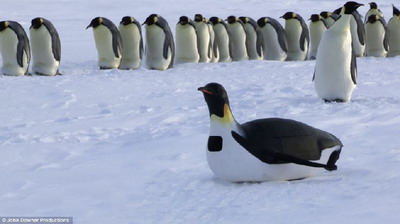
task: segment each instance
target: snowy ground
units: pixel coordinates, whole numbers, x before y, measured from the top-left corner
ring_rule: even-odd
[[[185,64],[164,72],[141,69],[134,71],[98,71],[97,64],[92,30],[84,30],[94,16],[105,16],[118,23],[123,16],[131,15],[142,21],[150,14],[155,12],[164,16],[173,28],[180,16],[201,13],[207,16],[249,15],[256,19],[262,16],[278,17],[291,10],[299,13],[308,19],[310,14],[339,7],[343,1],[263,1],[259,0],[211,1],[78,1],[23,0],[3,2],[0,12],[1,20],[17,20],[28,30],[32,17],[41,16],[50,19],[59,30],[63,48],[61,73],[65,76],[49,77],[0,77],[0,216],[73,216],[75,223],[350,223],[396,223],[400,217],[400,141],[399,137],[400,115],[400,58],[358,58],[359,78],[352,102],[343,104],[325,104],[316,95],[311,82],[315,61],[296,62],[249,61],[213,64]],[[292,118],[331,132],[340,138],[345,145],[335,173],[322,171],[320,176],[299,181],[234,184],[216,179],[208,167],[205,156],[209,122],[208,111],[202,95],[196,88],[209,82],[219,82],[226,87],[236,119],[240,122],[266,117]],[[391,1],[378,2],[388,20],[391,16]],[[367,6],[359,10],[365,15]]]

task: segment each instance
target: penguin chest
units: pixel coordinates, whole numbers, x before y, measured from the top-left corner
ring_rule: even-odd
[[[58,72],[59,62],[54,58],[52,46],[52,39],[48,31],[45,26],[41,26],[40,28],[36,29],[30,29],[31,46],[32,52],[32,58],[33,62],[32,69],[33,72],[45,75],[54,75]]]
[[[254,28],[251,24],[245,24],[246,40],[246,47],[248,54],[250,60],[257,60],[261,59],[261,56],[258,54],[257,49],[257,34]]]
[[[364,56],[365,48],[365,41],[364,39],[365,33],[360,34],[364,36],[361,37],[359,36],[358,29],[362,29],[360,28],[359,28],[355,19],[353,15],[350,20],[350,25],[352,41],[352,45],[354,48],[355,53],[357,57],[362,56]]]
[[[165,39],[166,37],[164,31],[159,27],[155,25],[151,25],[146,27],[146,64],[149,69],[163,70],[167,69],[171,62],[172,56],[172,52],[170,48],[164,49]],[[164,50],[168,50],[167,54],[167,58],[164,58]]]
[[[183,26],[179,24],[176,27],[176,59],[182,62],[198,62],[199,58],[198,48],[197,43],[197,37],[195,29],[190,25],[185,25]]]
[[[305,60],[307,56],[308,48],[307,38],[301,43],[300,42],[300,38],[302,33],[302,29],[301,25],[299,21],[295,19],[290,19],[285,21],[285,27],[286,35],[288,43],[288,60]],[[301,49],[303,48],[304,50]]]
[[[209,28],[207,24],[203,22],[195,22],[194,21],[197,32],[198,44],[198,50],[200,57],[200,62],[209,62],[211,59],[211,52],[210,37]]]
[[[264,44],[265,47],[264,52],[264,56],[266,60],[278,60],[282,61],[286,59],[286,52],[282,49],[280,44],[279,41],[278,34],[274,28],[270,24],[266,24],[261,30],[263,34]]]
[[[213,27],[215,34],[215,41],[218,47],[219,55],[220,56],[219,61],[222,62],[229,62],[231,61],[229,49],[229,36],[227,31],[224,25],[220,24],[217,24],[213,26]]]
[[[318,47],[323,33],[326,29],[326,28],[322,21],[317,21],[319,22],[312,22],[310,25],[310,58],[311,58],[315,59]]]
[[[122,60],[127,62],[131,61],[132,63],[137,62],[141,60],[140,55],[140,42],[142,37],[141,36],[140,31],[136,25],[134,24],[130,24],[126,26],[122,25],[119,26],[119,29],[121,36],[123,44]],[[139,66],[134,66],[137,67]]]
[[[248,56],[246,46],[246,34],[243,27],[240,23],[234,23],[232,24],[227,24],[229,30],[230,36],[230,38],[232,42],[232,58],[234,61],[247,60],[248,60]]]
[[[2,73],[6,75],[19,76],[25,74],[28,68],[29,63],[27,55],[22,48],[18,50],[18,39],[17,35],[13,30],[9,29],[5,29],[4,31],[0,32],[0,47],[2,58],[3,64],[2,69]],[[22,51],[22,68],[19,64],[17,60],[17,51]]]
[[[389,38],[389,52],[388,56],[392,56],[391,57],[395,56],[400,55],[400,17],[394,17],[389,21],[387,29],[390,35],[388,36]]]
[[[119,65],[121,57],[115,57],[115,54],[113,48],[113,36],[111,32],[106,26],[100,25],[99,26],[93,29],[96,47],[98,52],[99,65],[100,67],[113,68],[117,68]]]
[[[382,57],[386,56],[386,51],[383,44],[384,43],[385,33],[385,29],[381,23],[377,21],[378,22],[372,23],[368,23],[365,25],[366,39],[366,56]]]

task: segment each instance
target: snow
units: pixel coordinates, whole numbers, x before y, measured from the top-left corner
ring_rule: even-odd
[[[136,1],[118,0],[80,1],[21,0],[4,2],[0,10],[1,20],[17,20],[28,30],[31,19],[41,15],[53,22],[60,34],[62,49],[61,77],[12,77],[0,76],[0,183],[0,216],[73,216],[75,223],[340,223],[396,223],[399,218],[400,186],[400,142],[399,136],[400,114],[400,58],[358,58],[358,85],[351,102],[326,104],[317,97],[311,80],[315,65],[315,61],[295,62],[249,61],[208,64],[183,64],[166,71],[153,71],[143,68],[133,71],[110,70],[100,71],[97,67],[97,58],[92,31],[84,29],[95,16],[104,16],[118,23],[123,16],[130,15],[143,22],[148,15],[155,12],[163,15],[174,29],[179,16],[202,13],[206,16],[248,15],[257,19],[263,16],[278,18],[287,11],[299,12],[306,20],[311,14],[340,7],[343,2],[330,0],[286,1],[237,0],[233,1],[154,1]],[[220,82],[227,89],[235,118],[240,122],[267,117],[291,118],[331,132],[342,140],[344,147],[335,172],[322,171],[318,177],[295,181],[232,184],[215,178],[207,165],[205,154],[209,123],[208,110],[202,94],[196,89],[210,82]],[[388,20],[391,16],[391,1],[377,2]],[[368,10],[366,5],[359,10],[363,15]]]

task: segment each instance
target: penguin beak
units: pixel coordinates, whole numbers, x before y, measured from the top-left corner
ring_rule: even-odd
[[[90,24],[85,28],[87,29],[93,26],[91,25],[93,24]]]
[[[198,91],[200,91],[206,94],[213,95],[213,93],[205,88],[206,87],[200,87],[199,86]]]

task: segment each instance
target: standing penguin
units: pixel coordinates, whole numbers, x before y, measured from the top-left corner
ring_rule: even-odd
[[[264,60],[272,60],[285,61],[287,57],[287,41],[285,31],[280,23],[276,20],[272,18],[268,17],[263,17],[258,19],[257,23],[261,30],[263,34],[264,48]]]
[[[209,27],[204,17],[200,14],[196,14],[194,18],[194,23],[196,28],[198,40],[198,51],[200,55],[200,59],[199,62],[202,62],[207,63],[211,61],[212,57],[212,40],[211,40]]]
[[[58,75],[61,56],[61,44],[58,33],[52,23],[48,20],[43,18],[37,17],[31,21],[30,33],[30,37],[32,50],[32,58],[33,62],[32,69],[33,74],[51,76]]]
[[[211,56],[212,56],[210,61],[211,63],[215,63],[218,62],[220,57],[219,52],[218,46],[216,42],[215,32],[213,26],[213,25],[210,21],[206,19],[207,24],[209,29],[210,39],[212,52]]]
[[[375,2],[371,2],[369,3],[370,7],[370,8],[366,14],[365,19],[365,23],[367,23],[368,18],[372,15],[377,15],[383,18],[384,18],[384,16],[381,10],[377,8],[379,7],[377,5]]]
[[[199,61],[200,55],[199,57],[198,40],[195,25],[192,20],[185,16],[181,16],[176,26],[176,63],[183,63],[187,62],[196,63]]]
[[[111,69],[119,67],[122,56],[122,38],[119,31],[112,21],[106,18],[102,17],[95,17],[91,22],[86,28],[92,27],[95,40],[96,47],[98,52],[98,64],[101,69]]]
[[[321,15],[322,17],[325,22],[327,28],[328,28],[333,25],[333,24],[339,17],[339,15],[326,11],[324,11],[320,13],[320,17]]]
[[[143,46],[143,41],[140,23],[134,18],[130,16],[126,16],[122,18],[122,19],[118,28],[121,35],[123,45],[122,58],[120,64],[119,69],[129,70],[130,69],[136,69],[140,67],[143,56],[144,47]]]
[[[289,119],[273,118],[260,119],[241,124],[236,121],[231,111],[227,93],[223,86],[217,83],[210,83],[205,86],[198,88],[203,94],[209,110],[210,120],[210,128],[206,154],[209,167],[216,176],[224,180],[233,182],[256,181],[270,181],[299,179],[318,175],[316,167],[332,171],[337,169],[336,163],[339,157],[343,145],[339,139],[326,131],[320,130],[303,123]]]
[[[342,9],[342,15],[332,26],[323,33],[319,46],[317,54],[316,63],[313,80],[315,89],[319,97],[323,99],[326,102],[336,101],[337,102],[346,102],[350,100],[354,89],[356,85],[357,68],[356,59],[352,45],[352,41],[350,27],[350,21],[355,10],[363,4],[350,1],[346,3]]]
[[[390,34],[388,38],[389,46],[389,51],[387,57],[392,57],[399,56],[400,54],[400,11],[393,5],[392,4],[393,10],[393,17],[389,20],[387,28],[387,32]]]
[[[2,68],[2,72],[4,75],[17,76],[28,75],[28,70],[31,57],[30,49],[29,40],[22,26],[18,23],[14,21],[0,21],[0,46],[3,64]]]
[[[165,70],[173,67],[175,55],[175,48],[173,36],[170,28],[167,21],[161,16],[156,14],[151,14],[146,20],[143,24],[145,24],[146,38],[145,52],[146,58],[146,64],[149,69],[161,70]]]
[[[248,17],[239,17],[239,18],[242,22],[244,25],[245,30],[246,34],[246,47],[248,55],[250,60],[263,60],[264,56],[263,57],[264,51],[264,47],[263,34],[256,22],[252,18]]]
[[[310,38],[311,42],[310,45],[309,58],[312,59],[316,59],[317,52],[319,43],[323,33],[327,28],[327,26],[323,17],[317,14],[312,14],[314,15],[311,15],[309,28],[310,30]]]
[[[232,52],[231,56],[233,61],[249,60],[247,59],[249,59],[246,46],[246,34],[244,26],[242,22],[237,17],[233,16],[229,16],[227,19],[227,26],[230,37],[230,38],[232,42],[231,48],[232,46]]]
[[[386,57],[387,54],[389,49],[388,40],[388,36],[386,30],[386,22],[383,17],[381,17],[378,15],[372,15],[370,16],[369,16],[367,21],[365,25],[366,37],[366,56],[381,57]]]
[[[217,46],[219,54],[219,62],[230,62],[232,61],[231,54],[231,46],[230,48],[231,42],[226,24],[221,18],[215,17],[211,17],[209,21],[213,25],[213,29],[215,34],[215,45]]]
[[[299,15],[293,12],[288,12],[279,18],[285,18],[285,31],[288,42],[288,53],[287,61],[302,61],[307,59],[309,43],[309,31],[307,26],[303,18]]]

